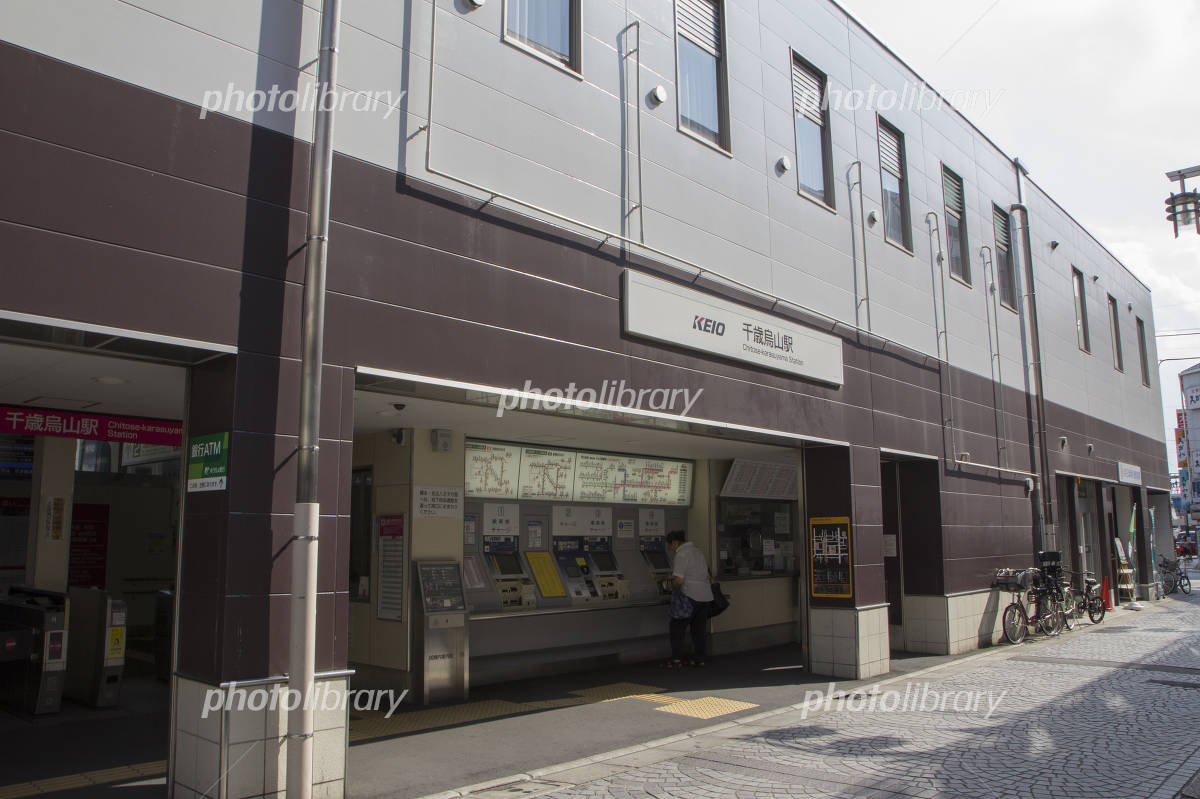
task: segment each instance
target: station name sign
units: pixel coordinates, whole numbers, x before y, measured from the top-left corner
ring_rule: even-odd
[[[29,407],[0,405],[0,434],[46,436],[176,447],[182,443],[182,422],[84,413]]]
[[[841,339],[680,285],[626,270],[624,274],[623,330],[627,333],[838,386],[843,385],[843,359]]]

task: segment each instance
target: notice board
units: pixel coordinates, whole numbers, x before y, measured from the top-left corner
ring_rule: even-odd
[[[811,517],[809,521],[811,570],[811,593],[812,597],[835,598],[852,598],[852,553],[849,517]]]

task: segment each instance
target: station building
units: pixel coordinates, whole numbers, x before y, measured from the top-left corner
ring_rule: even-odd
[[[1003,598],[990,589],[995,568],[1031,565],[1038,550],[1062,550],[1069,567],[1108,579],[1115,601],[1153,594],[1155,550],[1171,530],[1150,289],[1048,195],[1029,174],[856,21],[830,0],[589,0],[476,2],[346,0],[342,18],[321,416],[318,670],[325,683],[420,688],[428,666],[416,654],[423,613],[413,598],[413,563],[452,562],[466,589],[466,672],[472,685],[664,656],[663,535],[680,528],[703,550],[733,606],[711,623],[713,653],[799,642],[810,672],[842,679],[886,674],[892,652],[960,653],[997,642]],[[306,201],[319,2],[42,2],[19,0],[0,19],[0,245],[4,250],[0,326],[5,581],[54,590],[96,584],[130,601],[130,642],[172,651],[170,784],[176,796],[204,795],[234,759],[242,795],[271,795],[283,785],[282,714],[201,719],[204,692],[236,682],[280,680],[286,670]],[[327,795],[342,795],[348,719],[322,717],[316,775]],[[152,597],[173,590],[172,625],[156,630]],[[229,758],[255,740],[268,742],[263,758]],[[110,519],[98,546],[96,514]]]

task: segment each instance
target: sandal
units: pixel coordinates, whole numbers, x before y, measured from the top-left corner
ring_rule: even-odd
[[[697,659],[693,659],[688,660],[688,665],[692,667],[707,667],[707,660]]]
[[[677,669],[682,668],[684,664],[682,660],[671,658],[659,664],[659,668],[670,669]]]

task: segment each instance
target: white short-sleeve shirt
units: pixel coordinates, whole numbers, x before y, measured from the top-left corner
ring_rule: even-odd
[[[710,602],[713,598],[708,570],[703,553],[691,542],[683,542],[674,554],[673,576],[684,578],[682,589],[685,596],[699,602]]]

